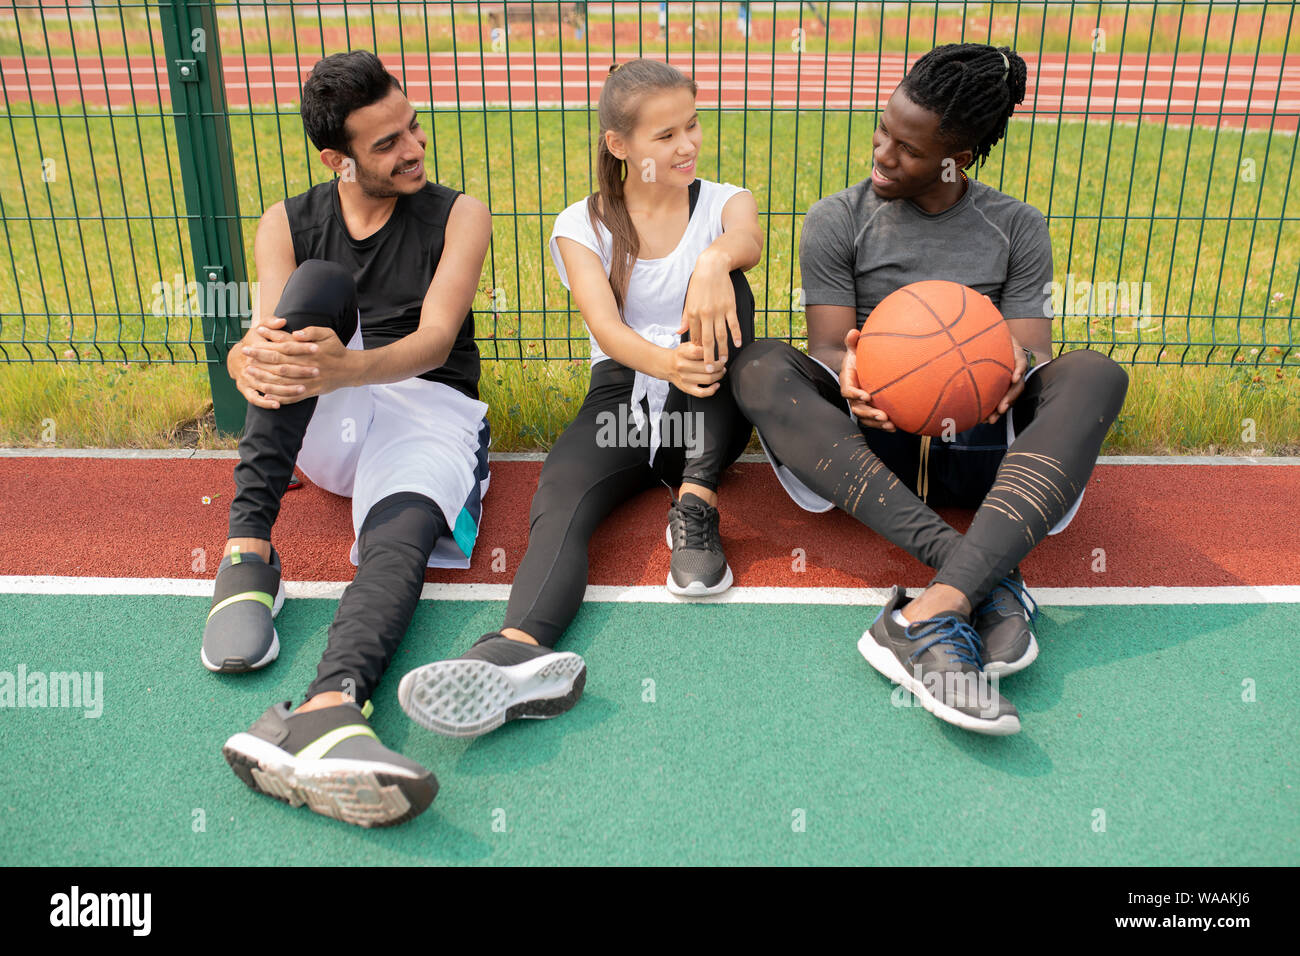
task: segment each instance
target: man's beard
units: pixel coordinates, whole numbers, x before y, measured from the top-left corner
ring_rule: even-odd
[[[396,187],[391,176],[387,177],[376,175],[357,166],[357,184],[365,197],[373,199],[382,199],[395,197],[403,195],[402,191]]]

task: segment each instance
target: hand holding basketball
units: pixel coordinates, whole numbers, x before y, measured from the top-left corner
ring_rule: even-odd
[[[1029,368],[1025,350],[1012,335],[1012,343],[1016,360],[1015,366],[1011,379],[1011,384],[1006,394],[999,403],[996,410],[985,420],[990,424],[996,423],[1011,407],[1023,392],[1025,387],[1024,377]]]
[[[899,429],[910,433],[940,437],[949,437],[1006,412],[1023,387],[1024,354],[1016,349],[1004,317],[988,297],[959,283],[943,280],[927,280],[909,284],[886,296],[869,314],[856,344],[856,383]]]
[[[896,430],[896,426],[890,421],[886,412],[870,405],[870,394],[860,388],[857,373],[856,352],[860,333],[856,328],[848,332],[845,337],[846,353],[843,361],[840,375],[841,393],[850,402],[850,411],[865,426],[891,432]]]

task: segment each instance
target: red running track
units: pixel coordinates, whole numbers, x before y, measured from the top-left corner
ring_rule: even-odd
[[[1295,131],[1300,117],[1300,56],[1125,54],[1026,55],[1030,82],[1021,115],[1134,121],[1139,119],[1214,126],[1262,128]],[[704,108],[878,109],[882,107],[904,74],[904,54],[774,54],[758,53],[697,54],[692,72],[699,86],[698,104]],[[612,57],[595,53],[589,62],[580,54],[443,52],[402,63],[395,54],[386,60],[414,102],[466,108],[488,105],[586,107],[594,104]],[[141,56],[100,58],[63,56],[44,59],[0,56],[8,100],[134,108],[170,103],[164,59]],[[223,62],[227,99],[230,106],[295,104],[317,54],[228,57]],[[690,69],[689,59],[678,58],[673,61]]]
[[[1295,505],[1300,466],[1243,466],[1100,465],[1094,473],[1079,514],[1065,532],[1042,543],[1022,565],[1028,582],[1039,587],[1293,585],[1300,583],[1300,524]],[[211,579],[224,544],[234,460],[141,460],[62,458],[0,458],[0,574]],[[766,463],[740,463],[727,472],[721,492],[722,535],[738,586],[831,587],[924,587],[931,575],[925,567],[837,510],[821,516],[803,513],[785,496]],[[287,494],[274,536],[289,580],[348,581],[356,572],[347,559],[352,540],[350,502],[309,484]],[[526,547],[528,509],[541,464],[496,461],[472,568],[467,571],[429,571],[429,581],[509,583]],[[646,493],[615,511],[591,544],[592,585],[663,585],[670,555],[662,537],[669,500],[666,490]],[[943,511],[949,521],[964,531],[971,512]],[[504,549],[506,571],[492,572],[493,549]],[[806,552],[806,571],[792,571],[796,547]],[[207,569],[194,571],[196,548],[205,551]],[[1097,548],[1105,551],[1105,572],[1094,571]]]

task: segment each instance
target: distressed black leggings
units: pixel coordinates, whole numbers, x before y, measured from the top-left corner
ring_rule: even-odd
[[[1000,436],[1005,449],[1005,422],[957,435],[959,448],[947,448],[937,439],[930,445],[944,460],[940,471],[947,471],[946,497],[933,503],[979,506],[965,536],[950,527],[917,493],[920,480],[914,450],[922,439],[863,427],[848,413],[837,381],[822,365],[782,341],[756,341],[729,375],[738,404],[779,460],[806,486],[936,571],[931,583],[950,585],[964,594],[973,607],[1038,544],[1067,512],[1085,487],[1105,435],[1122,408],[1129,377],[1119,365],[1097,352],[1082,349],[1065,353],[1035,372],[1013,407],[1016,440],[1009,451],[986,444],[983,450],[971,448],[971,436]]]

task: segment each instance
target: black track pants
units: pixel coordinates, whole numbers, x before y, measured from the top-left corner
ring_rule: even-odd
[[[427,497],[413,492],[399,492],[381,499],[369,511],[358,536],[358,570],[342,596],[329,632],[327,646],[307,698],[330,690],[350,693],[359,704],[370,699],[408,627],[421,594],[428,558],[439,538],[450,533],[440,506]]]
[[[309,424],[317,404],[316,396],[272,409],[264,409],[248,403],[244,432],[239,445],[239,461],[234,470],[235,494],[230,507],[228,538],[248,537],[268,540]],[[310,327],[327,327],[334,330],[345,346],[356,332],[358,317],[357,295],[352,277],[338,264],[323,260],[308,260],[301,263],[288,279],[274,314],[285,319],[284,331],[291,332]]]
[[[439,537],[450,534],[444,514],[430,498],[405,491],[382,499],[370,509],[358,535],[359,568],[340,601],[316,678],[307,697],[327,691],[344,691],[362,703],[370,698],[408,626],[421,592],[428,557]],[[234,475],[236,488],[230,511],[229,537],[269,538],[318,399],[313,398],[267,410],[249,404]],[[285,331],[314,327],[330,327],[345,345],[353,338],[359,317],[356,290],[350,275],[338,264],[323,260],[306,260],[292,274],[273,313],[286,319]]]

